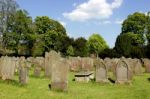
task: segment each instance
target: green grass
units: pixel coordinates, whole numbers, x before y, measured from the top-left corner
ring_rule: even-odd
[[[133,81],[131,85],[117,85],[112,83],[108,84],[101,84],[93,82],[85,83],[78,83],[74,81],[72,81],[73,77],[73,73],[70,73],[69,76],[69,85],[68,92],[62,92],[50,91],[48,87],[48,85],[50,81],[42,76],[39,78],[33,77],[32,74],[34,73],[30,72],[30,75],[29,84],[25,86],[21,86],[18,82],[17,77],[14,78],[17,80],[11,81],[4,81],[0,80],[0,99],[150,99],[150,81],[148,81],[148,78],[150,78],[150,74],[146,74],[146,73],[140,76],[134,76]]]

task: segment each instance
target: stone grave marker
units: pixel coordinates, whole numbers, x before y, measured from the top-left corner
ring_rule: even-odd
[[[142,59],[142,60],[145,67],[145,72],[150,73],[150,60],[146,58]]]
[[[68,73],[69,67],[67,61],[64,59],[58,59],[60,60],[55,60],[55,62],[53,62],[52,67],[52,73],[51,84],[51,88],[52,90],[67,91],[68,89]]]
[[[93,59],[88,57],[83,57],[85,58],[81,58],[81,67],[82,71],[89,71],[93,70]]]
[[[58,55],[58,53],[54,51],[50,51],[49,53],[45,53],[45,76],[49,78],[50,80],[51,78],[52,70],[52,66],[57,59],[58,61],[61,57],[59,53]]]
[[[96,62],[94,63],[96,67],[96,82],[100,82],[104,83],[108,82],[107,75],[107,71],[106,66],[103,60],[102,59],[98,59],[94,61]]]
[[[129,83],[130,79],[129,78],[129,68],[127,67],[129,67],[124,58],[121,58],[118,62],[116,69],[116,83],[122,84],[127,83]]]
[[[15,70],[15,61],[10,57],[6,56],[2,58],[1,63],[2,61],[1,67],[2,65],[1,70],[1,75],[3,80],[7,80],[6,79],[12,80],[14,76]]]
[[[26,66],[26,62],[24,57],[20,57],[19,64],[19,81],[22,85],[26,85],[28,82],[28,78],[29,80],[28,75],[28,67]]]

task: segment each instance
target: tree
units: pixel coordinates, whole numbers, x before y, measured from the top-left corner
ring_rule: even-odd
[[[137,13],[133,13],[133,14],[128,16],[126,20],[125,19],[122,25],[122,29],[121,34],[117,37],[115,45],[115,50],[121,55],[123,55],[127,57],[141,57],[145,56],[145,52],[143,48],[147,45],[147,42],[149,38],[150,29],[149,28],[150,26],[149,15],[150,14],[146,15],[143,13],[135,12]]]
[[[39,35],[37,36],[36,37],[35,44],[33,45],[37,46],[38,42],[42,41],[40,40],[45,41],[41,44],[39,43],[40,45],[39,46],[43,46],[44,48],[44,50],[40,50],[44,52],[43,53],[46,51],[54,50],[57,51],[64,51],[64,45],[66,44],[63,44],[65,40],[65,38],[67,38],[66,30],[65,29],[59,22],[49,18],[50,17],[45,16],[41,16],[40,18],[39,16],[35,18],[34,27],[35,25],[35,31],[36,35]],[[33,47],[33,49],[37,48],[35,47]],[[65,48],[67,49],[67,48],[69,45]],[[34,49],[33,51],[34,53]]]
[[[99,57],[103,58],[103,59],[107,57],[112,58],[117,57],[117,58],[121,57],[119,53],[115,51],[117,50],[110,48],[106,48],[105,50],[104,48],[104,52],[103,50],[99,55]]]
[[[40,39],[40,36],[39,39],[37,42],[35,42],[32,48],[32,55],[33,57],[40,56],[44,56],[45,52],[44,54],[45,50],[45,45],[44,47],[45,43],[44,40]]]
[[[136,53],[138,49],[138,52],[139,52],[139,51],[142,46],[144,42],[141,34],[135,34],[131,32],[128,33],[120,34],[117,38],[115,45],[115,50],[120,54],[127,57],[132,57],[134,55],[138,56],[135,54],[141,54],[139,53]],[[143,56],[142,54],[141,56]]]
[[[74,56],[74,48],[70,45],[67,50],[67,52],[66,52],[68,56]]]
[[[32,41],[32,37],[31,35],[33,34],[32,27],[32,20],[30,16],[29,17],[27,11],[23,10],[18,10],[14,15],[10,17],[10,21],[11,20],[7,25],[7,29],[8,31],[3,34],[3,43],[6,48],[13,50],[17,53],[15,54],[18,54],[18,52],[22,52],[24,51],[19,49],[20,47],[22,50],[21,45],[23,47],[27,47],[22,49],[24,49],[28,50],[31,45],[30,46],[31,39]]]
[[[88,55],[87,41],[85,38],[81,37],[80,37],[76,39],[75,40],[73,44],[73,45],[75,56],[79,56],[84,57]]]
[[[37,16],[35,19],[35,24],[34,22],[36,29],[36,33],[39,34],[44,34],[50,31],[54,31],[60,35],[66,35],[66,31],[64,27],[57,21],[49,18],[50,17],[44,16]]]
[[[147,22],[146,27],[147,31],[146,29],[147,34],[146,32],[146,37],[149,45],[150,43],[150,12],[148,12],[147,15]]]
[[[108,46],[105,40],[98,34],[94,34],[90,36],[87,43],[88,45],[89,52],[92,54],[96,54],[98,57],[98,53],[99,54],[104,50],[107,48],[108,48]]]
[[[18,7],[18,5],[15,0],[0,0],[0,33],[2,34],[6,32],[7,30],[7,25],[9,22],[10,17],[12,17],[15,13]]]
[[[147,23],[147,18],[145,14],[143,13],[136,12],[133,14],[128,16],[126,20],[125,19],[122,25],[122,33],[126,33],[131,32],[137,34],[143,34],[144,32],[145,27]]]

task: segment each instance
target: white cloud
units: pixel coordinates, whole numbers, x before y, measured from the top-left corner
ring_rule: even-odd
[[[88,0],[88,1],[81,4],[75,7],[77,8],[75,9],[69,13],[63,13],[63,16],[73,21],[85,21],[93,19],[98,19],[98,20],[102,19],[106,19],[110,17],[113,13],[113,9],[117,8],[121,6],[123,0],[115,0],[110,4],[106,1],[108,0]]]
[[[113,0],[115,1],[111,4],[111,8],[119,8],[121,5],[123,0]]]
[[[65,28],[67,24],[67,23],[63,21],[59,21],[61,25],[62,24]]]
[[[118,24],[122,24],[124,20],[125,19],[119,20],[118,19],[113,23]]]

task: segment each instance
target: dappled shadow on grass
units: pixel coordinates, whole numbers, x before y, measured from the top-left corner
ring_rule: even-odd
[[[108,78],[109,81],[114,84],[115,82],[116,81],[111,78]]]

